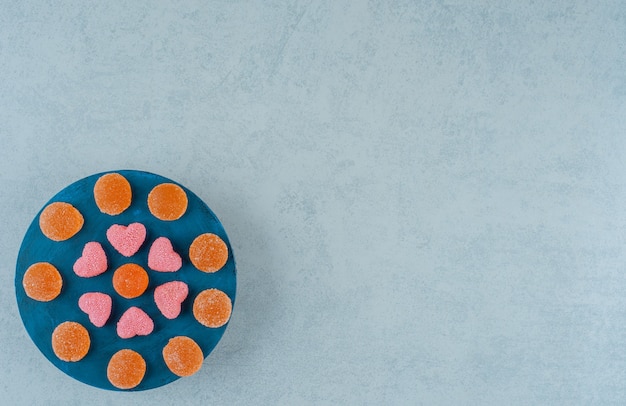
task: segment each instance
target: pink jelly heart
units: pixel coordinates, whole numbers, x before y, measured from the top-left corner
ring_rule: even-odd
[[[109,228],[106,233],[107,239],[116,250],[125,257],[129,257],[135,254],[139,249],[145,240],[146,236],[146,229],[143,224],[135,222],[130,224],[127,226],[115,224],[110,227]]]
[[[89,242],[83,247],[82,256],[74,263],[73,268],[74,271],[78,276],[86,278],[93,277],[104,273],[107,269],[107,257],[100,243],[96,242]]]
[[[120,338],[131,338],[135,336],[145,336],[151,333],[154,328],[154,324],[152,320],[144,311],[137,307],[132,307],[126,310],[117,323],[117,333]]]
[[[154,292],[154,299],[158,308],[165,317],[169,319],[175,319],[181,313],[181,305],[188,295],[188,287],[186,283],[179,281],[172,281],[163,284],[157,287]]]
[[[97,327],[101,327],[105,325],[110,316],[112,307],[112,300],[110,296],[106,294],[97,292],[90,292],[84,294],[80,297],[78,302],[79,308],[89,316],[91,323]]]
[[[148,258],[148,266],[153,270],[161,272],[174,272],[180,269],[182,265],[182,260],[179,254],[175,252],[169,239],[165,237],[158,237],[153,243],[149,251]]]

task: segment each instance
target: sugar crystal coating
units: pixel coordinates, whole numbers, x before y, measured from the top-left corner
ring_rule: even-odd
[[[103,273],[107,270],[108,264],[106,255],[100,243],[91,241],[85,244],[81,255],[73,265],[73,270],[78,276],[86,278],[94,277]]]
[[[46,237],[54,241],[63,241],[72,237],[81,230],[84,223],[84,219],[81,213],[75,207],[68,203],[62,202],[54,202],[44,208],[39,217],[39,225],[42,232]]]
[[[154,323],[148,314],[138,307],[133,306],[124,312],[124,313],[120,318],[117,324],[117,333],[120,338],[128,339],[137,336],[145,336],[150,334],[154,329]]]
[[[140,384],[143,379],[146,372],[146,363],[144,359],[139,353],[129,349],[122,349],[113,355],[110,360],[107,367],[107,377],[111,384],[117,388],[122,389],[131,389]]]
[[[182,267],[182,259],[179,254],[174,251],[171,241],[165,237],[160,237],[155,240],[150,248],[148,256],[148,265],[150,269],[160,272],[176,272]]]
[[[125,211],[130,205],[132,201],[132,192],[130,184],[125,177],[117,173],[110,173],[102,176],[96,181],[93,192],[96,204],[101,212],[110,215],[117,215]]]
[[[223,292],[217,289],[208,289],[199,293],[194,301],[193,308],[193,312],[194,316],[199,323],[207,327],[214,328],[220,327],[227,323],[230,318],[232,310],[232,303],[229,297]]]
[[[147,231],[143,224],[135,222],[126,226],[115,224],[110,227],[109,228],[106,233],[107,239],[116,250],[125,257],[131,257],[137,252],[145,240]]]
[[[88,353],[91,342],[87,329],[80,324],[76,322],[67,321],[57,326],[52,333],[52,347],[56,356],[63,361],[72,362],[80,361]]]
[[[88,292],[81,295],[78,302],[79,308],[88,315],[90,322],[97,327],[103,327],[106,323],[110,316],[112,308],[112,299],[108,294],[97,292]]]
[[[174,319],[179,316],[181,309],[181,305],[188,295],[188,288],[187,284],[181,281],[170,281],[157,287],[154,292],[154,299],[158,308],[165,317],[169,319]]]
[[[52,264],[45,262],[40,262],[34,264],[29,267],[23,277],[22,283],[27,296],[35,300],[45,302],[53,300],[60,294],[63,284],[63,280],[60,273]]]
[[[178,376],[183,377],[192,375],[200,369],[204,360],[204,356],[200,347],[193,339],[185,336],[179,336],[170,339],[168,343],[163,349],[162,353],[164,361],[171,372]]]
[[[168,221],[176,220],[183,216],[187,209],[188,201],[185,191],[178,185],[171,183],[163,183],[154,187],[148,196],[148,206],[151,213],[157,218],[161,220]]]
[[[195,267],[201,271],[211,273],[217,272],[220,269],[225,265],[228,259],[228,248],[222,239],[217,235],[209,233],[205,233],[200,235],[194,239],[189,249],[189,256],[190,260]]]

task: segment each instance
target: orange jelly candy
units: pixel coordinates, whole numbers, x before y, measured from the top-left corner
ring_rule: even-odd
[[[168,344],[164,347],[162,352],[164,361],[171,372],[178,376],[183,377],[192,375],[200,369],[204,360],[204,356],[200,347],[193,339],[185,336],[178,336],[169,340]]]
[[[52,336],[52,347],[56,356],[63,361],[72,362],[80,361],[88,352],[90,347],[91,341],[87,329],[77,322],[68,321],[60,324],[54,329]]]
[[[171,183],[164,183],[158,185],[152,189],[148,196],[148,207],[151,213],[157,218],[161,220],[168,221],[176,220],[183,216],[187,209],[188,201],[185,191],[178,185]]]
[[[34,263],[29,267],[24,275],[22,283],[27,296],[37,301],[46,302],[53,300],[60,294],[63,284],[63,280],[60,273],[52,264],[46,262]]]
[[[95,184],[93,193],[96,204],[101,212],[111,215],[117,215],[125,211],[131,205],[132,197],[132,193],[130,184],[126,178],[119,174],[115,173],[109,173],[100,177]]]
[[[69,203],[59,202],[54,202],[45,207],[41,213],[39,219],[40,228],[43,234],[48,238],[54,241],[63,241],[70,238],[80,231],[84,223],[84,219],[81,213]]]
[[[110,360],[107,367],[107,377],[113,386],[120,389],[131,389],[137,386],[142,380],[146,371],[146,363],[143,357],[138,353],[129,349],[122,349],[113,355]]]
[[[131,263],[120,266],[114,273],[112,281],[115,291],[124,298],[130,299],[138,297],[145,292],[149,283],[149,278],[147,272],[141,266]]]
[[[225,243],[221,238],[214,234],[206,233],[195,238],[189,249],[189,257],[193,265],[198,269],[204,272],[213,273],[222,268],[226,263],[228,259],[228,249]]]
[[[232,303],[229,297],[223,292],[217,289],[208,289],[199,293],[194,301],[193,308],[193,312],[194,316],[199,323],[207,327],[215,328],[220,327],[227,323],[230,318],[232,310]]]

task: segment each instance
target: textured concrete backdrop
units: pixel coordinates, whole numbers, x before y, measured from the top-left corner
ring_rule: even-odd
[[[128,404],[525,404],[625,404],[626,398],[626,7],[622,1],[435,1],[169,1],[45,2],[4,0],[0,6],[0,292],[0,393],[5,404]],[[102,391],[72,380],[50,364],[29,339],[17,313],[13,284],[15,259],[25,230],[41,206],[65,185],[93,173],[124,168],[152,171],[181,182],[202,197],[221,218],[234,247],[239,269],[237,305],[228,331],[197,375],[151,391],[131,394]]]

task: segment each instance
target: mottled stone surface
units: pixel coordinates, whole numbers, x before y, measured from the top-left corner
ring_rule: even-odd
[[[437,1],[184,1],[35,2],[6,0],[0,7],[0,262],[0,391],[4,403],[83,405],[85,399],[109,405],[169,404],[421,404],[430,405],[625,404],[626,396],[626,7],[623,2]],[[152,391],[130,394],[107,392],[76,382],[51,365],[30,341],[18,315],[13,284],[15,262],[23,234],[41,206],[64,186],[93,173],[124,168],[152,171],[180,182],[198,194],[218,215],[230,237],[238,264],[237,303],[227,332],[197,374]]]

